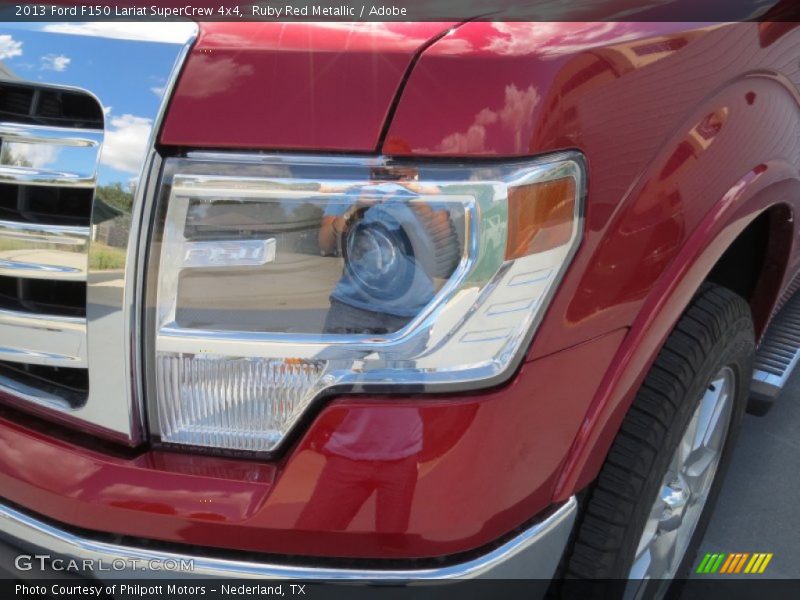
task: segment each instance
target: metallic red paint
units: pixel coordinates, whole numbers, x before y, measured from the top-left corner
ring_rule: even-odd
[[[205,23],[180,76],[161,135],[162,144],[195,147],[327,150],[347,152],[372,152],[376,149],[381,131],[397,91],[415,54],[432,38],[451,27],[453,23]]]
[[[452,554],[488,544],[525,522],[549,505],[560,468],[599,384],[626,332],[622,330],[524,365],[509,386],[481,394],[441,397],[344,397],[325,407],[285,460],[274,464],[149,451],[134,459],[111,457],[0,418],[0,488],[5,499],[62,522],[88,529],[175,542],[272,553],[338,557],[422,557]],[[371,432],[352,453],[337,452],[329,442],[334,433],[356,419],[371,422]],[[398,457],[387,451],[401,421],[419,421],[419,445],[412,454]]]
[[[763,48],[757,23],[737,23],[720,26],[668,23],[466,23],[428,48],[411,74],[388,132],[384,151],[396,155],[433,156],[489,156],[532,155],[575,147],[587,155],[590,178],[586,238],[532,346],[531,357],[541,356],[633,322],[647,297],[702,217],[744,174],[770,159],[798,164],[798,112],[795,87],[800,81],[800,38],[788,34]],[[482,73],[477,86],[475,73]]]
[[[442,37],[423,52],[400,95],[393,121],[384,123],[413,55],[448,25],[393,25],[373,30],[300,25],[206,25],[181,77],[160,141],[164,145],[387,153],[392,155],[455,157],[523,156],[576,147],[587,156],[590,178],[584,241],[537,334],[526,363],[509,385],[484,393],[445,398],[340,398],[323,409],[287,458],[270,465],[194,457],[199,465],[219,465],[222,476],[184,468],[188,457],[174,454],[157,469],[153,452],[133,460],[114,458],[61,442],[5,421],[0,423],[0,488],[8,499],[59,520],[84,527],[180,542],[290,554],[367,557],[436,556],[485,545],[586,485],[595,476],[644,373],[691,296],[732,241],[764,209],[787,215],[774,226],[784,228],[800,196],[800,112],[796,87],[800,81],[800,39],[792,28],[765,28],[756,23],[713,25],[666,23],[471,23]],[[356,458],[331,452],[328,440],[355,419],[371,419],[388,410],[420,436],[412,457],[386,454],[388,443],[366,446]],[[773,249],[769,268],[784,289],[800,267],[794,232]],[[753,302],[756,316],[769,314],[778,285],[763,283]],[[388,125],[385,145],[377,149],[380,132]]]
[[[528,358],[535,358],[622,326],[633,327],[575,441],[554,499],[564,499],[593,480],[640,382],[665,337],[710,269],[743,227],[768,206],[786,206],[784,221],[773,224],[780,230],[797,208],[800,155],[800,110],[798,100],[800,38],[785,31],[767,37],[759,24],[698,25],[617,23],[468,23],[431,46],[421,57],[408,82],[388,132],[384,152],[396,155],[433,156],[491,156],[532,155],[572,147],[584,151],[590,168],[585,239],[536,336]],[[780,289],[792,282],[800,263],[794,239],[774,230],[771,262],[765,270],[780,287],[764,276],[753,300],[758,330],[762,330]]]
[[[800,197],[800,183],[797,179],[796,168],[780,163],[760,165],[737,182],[703,220],[683,246],[680,253],[659,280],[639,312],[630,332],[609,369],[588,412],[564,467],[553,500],[565,499],[591,482],[596,476],[637,390],[665,339],[716,262],[744,228],[762,211],[769,207],[784,206]],[[779,294],[769,294],[770,309]],[[792,279],[785,276],[784,281],[788,282]]]

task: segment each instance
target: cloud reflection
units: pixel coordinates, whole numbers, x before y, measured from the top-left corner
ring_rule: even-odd
[[[445,137],[438,146],[437,151],[457,154],[475,152],[486,152],[487,129],[498,123],[504,128],[514,133],[516,151],[522,151],[521,135],[531,124],[533,117],[533,112],[540,100],[540,95],[533,84],[522,90],[514,84],[505,86],[503,106],[498,109],[494,110],[487,107],[478,112],[470,126],[464,131],[451,134]]]
[[[23,46],[22,42],[16,40],[10,35],[5,34],[0,36],[0,60],[4,60],[23,55],[22,46]]]
[[[204,98],[227,90],[241,79],[254,74],[254,67],[250,65],[243,65],[238,63],[230,57],[222,58],[202,56],[195,57],[196,68],[188,70],[185,74],[185,80],[181,88],[184,94],[193,98]]]
[[[598,45],[609,45],[632,39],[637,35],[636,23],[518,23],[499,23],[492,23],[495,34],[483,49],[501,55],[512,56],[532,54],[543,56],[570,55]]]
[[[4,141],[2,145],[2,152],[0,152],[0,165],[16,166],[41,169],[49,167],[55,163],[60,151],[62,147],[51,144],[34,144]]]
[[[51,70],[59,72],[63,72],[67,68],[72,59],[64,55],[49,54],[42,57],[42,69],[47,70]]]
[[[129,114],[124,114],[120,116],[107,116],[106,133],[100,163],[124,172],[134,174],[138,172],[147,149],[147,145],[152,125],[151,119],[136,116]]]

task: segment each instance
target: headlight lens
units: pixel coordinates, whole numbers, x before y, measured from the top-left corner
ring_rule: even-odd
[[[442,163],[395,163],[383,159],[197,154],[165,161],[150,261],[149,295],[153,303],[149,349],[156,373],[152,429],[164,442],[254,451],[273,451],[313,400],[330,391],[442,391],[492,385],[510,374],[521,358],[550,295],[579,243],[584,179],[581,156],[570,153],[532,161],[465,165]]]

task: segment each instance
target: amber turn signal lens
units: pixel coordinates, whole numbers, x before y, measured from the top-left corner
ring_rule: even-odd
[[[506,249],[506,259],[510,260],[552,249],[570,242],[575,218],[576,188],[575,178],[567,177],[548,181],[530,184],[508,189],[508,233]]]

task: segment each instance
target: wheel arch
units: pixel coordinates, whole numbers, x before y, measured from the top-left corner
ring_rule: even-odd
[[[759,164],[733,185],[713,207],[683,246],[679,255],[665,271],[653,287],[618,351],[588,411],[559,477],[553,499],[561,501],[587,486],[596,477],[636,392],[670,332],[702,284],[708,280],[724,285],[730,281],[730,268],[745,249],[761,245],[764,255],[763,268],[759,269],[747,298],[753,315],[757,336],[762,333],[791,276],[788,269],[794,249],[795,225],[793,202],[800,200],[800,180],[796,168],[781,160]]]
[[[747,300],[751,311],[757,339],[763,335],[784,288],[794,278],[788,271],[794,231],[792,206],[787,203],[778,203],[768,207],[751,221],[729,246],[716,262],[705,279],[730,289]]]

